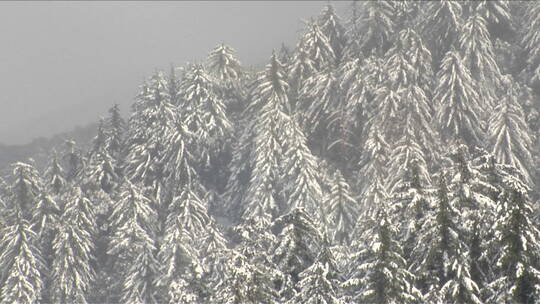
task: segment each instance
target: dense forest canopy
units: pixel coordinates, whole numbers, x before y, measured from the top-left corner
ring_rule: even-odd
[[[348,16],[338,16],[331,4],[323,5],[321,13],[307,21],[296,46],[274,49],[266,66],[259,71],[244,67],[231,46],[220,44],[210,51],[205,61],[154,73],[141,85],[128,118],[123,118],[116,104],[99,123],[94,141],[84,149],[71,139],[51,153],[46,170],[39,170],[33,161],[13,163],[12,174],[0,180],[0,303],[327,303],[540,303],[540,113],[540,1],[353,1]]]

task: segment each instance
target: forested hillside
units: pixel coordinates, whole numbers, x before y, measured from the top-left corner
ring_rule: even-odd
[[[71,140],[76,142],[84,149],[86,149],[88,145],[96,134],[97,123],[93,123],[83,126],[77,126],[72,130],[68,132],[63,132],[50,137],[42,137],[32,140],[30,143],[17,145],[8,145],[0,143],[0,175],[9,174],[10,164],[19,161],[23,161],[30,158],[34,160],[34,165],[38,168],[43,168],[47,165],[49,156],[52,150],[61,151],[66,143],[66,140]]]
[[[0,303],[329,303],[540,303],[539,107],[540,101],[540,1],[352,1],[348,16],[338,16],[331,4],[321,3],[321,13],[307,22],[295,47],[273,50],[266,66],[257,72],[243,67],[233,48],[220,43],[203,61],[154,73],[141,86],[129,117],[122,118],[116,105],[100,123],[89,150],[68,142],[51,154],[47,170],[38,170],[31,162],[11,164],[12,174],[0,183]]]

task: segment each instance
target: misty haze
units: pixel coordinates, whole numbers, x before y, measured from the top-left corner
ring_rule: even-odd
[[[540,1],[378,1],[105,1],[0,2],[0,88],[0,303],[211,303],[222,304],[475,303],[540,303]]]

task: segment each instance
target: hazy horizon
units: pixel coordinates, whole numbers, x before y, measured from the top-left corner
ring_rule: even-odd
[[[233,47],[244,66],[264,64],[270,55],[269,49],[280,47],[282,41],[292,47],[303,27],[301,20],[318,14],[328,1],[266,1],[134,2],[123,1],[115,2],[0,2],[0,25],[4,30],[4,43],[0,51],[0,81],[3,95],[0,99],[0,144],[23,144],[39,137],[45,137],[70,130],[77,126],[95,122],[104,115],[112,104],[119,103],[126,115],[140,84],[157,69],[168,71],[171,63],[179,67],[188,62],[202,61],[216,44],[225,43]],[[333,2],[342,18],[346,19],[343,13],[349,2]]]

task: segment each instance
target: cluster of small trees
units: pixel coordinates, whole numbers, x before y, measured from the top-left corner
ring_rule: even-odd
[[[329,4],[316,19],[310,20],[293,51],[284,47],[272,55],[264,70],[254,72],[244,69],[229,46],[219,45],[210,54],[206,62],[152,75],[141,87],[127,122],[122,119],[118,106],[112,107],[107,119],[102,120],[90,149],[83,152],[70,140],[61,154],[54,153],[43,175],[30,162],[13,164],[13,174],[0,184],[0,303],[511,303],[540,302],[540,236],[538,198],[538,91],[540,80],[540,4],[535,2],[485,1],[368,1],[352,4],[350,21],[343,22]]]

